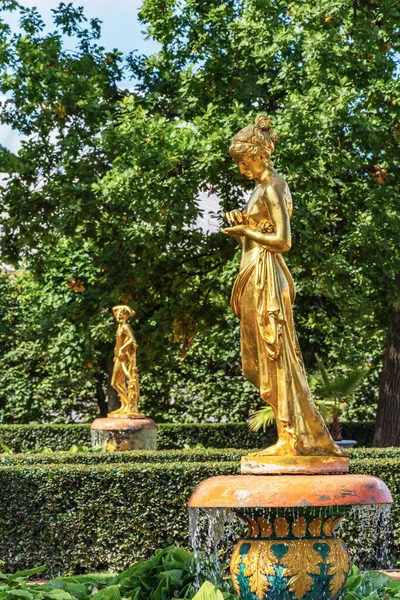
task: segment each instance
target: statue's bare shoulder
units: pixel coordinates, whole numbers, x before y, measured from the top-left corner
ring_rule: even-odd
[[[288,212],[289,216],[292,214],[292,196],[288,185],[285,179],[274,170],[273,171],[272,175],[265,187],[264,196],[265,201],[269,209],[273,211],[281,209]]]

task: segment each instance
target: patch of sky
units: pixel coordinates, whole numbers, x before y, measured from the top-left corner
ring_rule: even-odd
[[[99,43],[107,49],[117,49],[126,54],[135,50],[140,54],[151,54],[160,50],[160,45],[153,40],[148,39],[138,18],[138,12],[142,3],[142,0],[97,0],[72,0],[72,5],[76,7],[83,6],[86,19],[101,19],[101,35]],[[44,25],[43,33],[47,34],[54,30],[53,17],[53,10],[59,6],[58,0],[22,0],[21,5],[27,8],[36,8],[43,19]],[[0,144],[15,153],[20,149],[22,140],[26,139],[6,124],[0,124]],[[19,22],[18,12],[0,11],[0,19],[9,24],[13,33],[19,33],[21,30]],[[72,37],[64,36],[65,48],[75,49],[77,41]],[[121,88],[133,89],[134,84],[128,79],[121,82]],[[7,98],[3,95],[0,99],[2,105]]]

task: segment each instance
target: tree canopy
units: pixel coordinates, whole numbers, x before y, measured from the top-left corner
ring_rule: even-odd
[[[292,251],[285,256],[298,287],[295,318],[307,368],[313,369],[315,352],[336,369],[368,360],[374,364],[362,393],[372,406],[359,406],[354,414],[372,414],[385,335],[398,290],[400,220],[399,211],[400,149],[399,7],[390,2],[334,0],[294,3],[272,0],[145,0],[139,16],[149,35],[160,43],[162,49],[152,56],[123,55],[117,50],[108,51],[99,45],[100,22],[86,21],[82,10],[62,2],[54,12],[54,31],[46,34],[39,13],[12,1],[2,2],[2,8],[20,12],[21,33],[13,33],[3,19],[0,34],[0,88],[5,97],[0,118],[26,137],[17,156],[1,153],[2,169],[10,174],[2,193],[0,244],[2,260],[19,268],[18,274],[2,277],[2,286],[13,307],[3,306],[1,365],[8,384],[0,393],[3,420],[52,419],[78,413],[91,414],[94,396],[104,414],[104,393],[111,368],[114,328],[110,308],[124,301],[138,310],[134,326],[140,348],[138,358],[144,408],[161,420],[243,419],[258,403],[256,391],[240,377],[238,323],[230,313],[229,294],[239,265],[234,241],[197,228],[200,193],[216,193],[221,201],[221,212],[244,205],[248,190],[227,152],[231,136],[261,113],[268,113],[280,138],[274,157],[276,169],[288,180],[294,199]],[[75,40],[75,51],[65,49],[65,35]],[[134,91],[123,90],[122,81],[131,76]]]

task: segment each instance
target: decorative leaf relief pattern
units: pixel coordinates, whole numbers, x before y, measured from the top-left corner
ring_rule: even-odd
[[[322,519],[321,517],[316,517],[318,518],[313,519],[309,525],[309,530],[310,534],[314,537],[319,537],[321,533]]]
[[[348,553],[343,542],[339,539],[334,539],[329,542],[329,547],[330,549],[326,561],[328,565],[327,574],[332,577],[330,583],[330,587],[331,597],[334,597],[342,588],[345,582],[346,577],[350,570],[350,563]]]
[[[262,517],[258,518],[258,523],[260,527],[261,531],[261,535],[264,537],[268,537],[272,536],[273,532],[273,527],[271,522],[266,519]]]
[[[313,575],[320,575],[323,557],[315,548],[316,540],[287,540],[283,542],[288,550],[281,558],[277,557],[272,549],[279,542],[275,540],[246,542],[250,546],[247,554],[242,554],[244,539],[235,548],[232,556],[230,568],[235,591],[240,596],[239,582],[241,573],[241,564],[245,565],[241,575],[248,578],[248,584],[254,596],[262,600],[270,590],[272,584],[267,577],[276,577],[275,566],[279,564],[283,567],[282,576],[289,578],[287,585],[297,600],[301,600],[312,588],[314,583]],[[335,597],[343,587],[350,567],[348,554],[343,542],[338,539],[322,540],[330,548],[325,559],[325,577],[330,577],[329,586],[331,598]],[[303,530],[302,523],[299,529]]]
[[[239,542],[235,548],[230,563],[230,571],[232,580],[235,590],[240,598],[240,591],[238,582],[237,577],[240,573],[240,564],[242,563],[241,546],[242,544]]]
[[[278,559],[273,552],[271,546],[276,542],[267,542],[259,541],[251,544],[251,547],[248,553],[244,559],[245,568],[244,575],[249,578],[250,589],[257,597],[262,599],[271,585],[266,576],[269,575],[274,576],[275,572],[274,565],[278,564]]]
[[[281,517],[277,517],[274,521],[274,525],[275,533],[277,537],[285,538],[288,536],[289,532],[289,524],[287,520],[285,518]]]
[[[292,527],[292,532],[295,537],[299,537],[300,538],[305,537],[306,533],[306,529],[307,525],[306,521],[304,517],[299,517],[293,522]]]
[[[259,526],[255,520],[247,516],[248,532],[249,537],[256,537],[260,534],[259,531]]]
[[[334,525],[337,519],[337,517],[335,516],[331,516],[333,517],[330,517],[324,522],[323,527],[323,531],[324,535],[328,536],[328,537],[333,535],[333,531]]]
[[[337,517],[336,518],[332,525],[332,534],[334,534],[336,529],[339,527],[344,518],[344,515],[341,515]]]
[[[286,577],[290,577],[288,584],[289,590],[294,593],[297,599],[301,600],[307,592],[311,590],[314,581],[311,575],[318,575],[320,572],[320,564],[322,561],[322,557],[314,548],[315,540],[297,540],[295,541],[288,541],[284,543],[288,546],[288,551],[283,557],[280,562],[285,566],[282,575]]]

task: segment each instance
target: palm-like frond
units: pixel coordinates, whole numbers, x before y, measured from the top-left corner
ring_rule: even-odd
[[[342,411],[346,409],[346,402],[339,402],[339,398],[344,398],[350,396],[355,392],[365,377],[369,370],[368,366],[359,366],[343,375],[330,375],[318,355],[316,355],[316,359],[319,370],[319,373],[312,375],[309,381],[310,387],[318,398],[315,401],[320,412],[325,422],[329,425],[333,420]],[[249,420],[249,428],[253,431],[264,430],[274,422],[275,418],[273,410],[271,406],[267,405],[256,411],[251,414]]]
[[[331,423],[333,419],[334,403],[328,400],[316,400],[316,403],[319,411],[324,421],[327,425]]]
[[[268,405],[254,412],[250,415],[249,422],[249,426],[250,430],[254,431],[258,431],[262,428],[265,433],[266,428],[273,423],[275,419],[274,414],[272,407]]]
[[[342,396],[347,396],[353,394],[357,389],[370,369],[366,366],[355,368],[351,371],[344,375],[339,375],[335,376],[330,379],[330,387],[331,395]]]
[[[329,386],[330,380],[328,373],[318,354],[315,354],[316,362],[324,383],[327,386]]]
[[[356,367],[344,374],[330,375],[326,369],[318,355],[315,355],[319,371],[320,371],[320,380],[315,381],[315,385],[318,389],[318,395],[324,398],[335,398],[349,396],[355,392],[365,377],[369,370],[369,367],[364,365]]]

